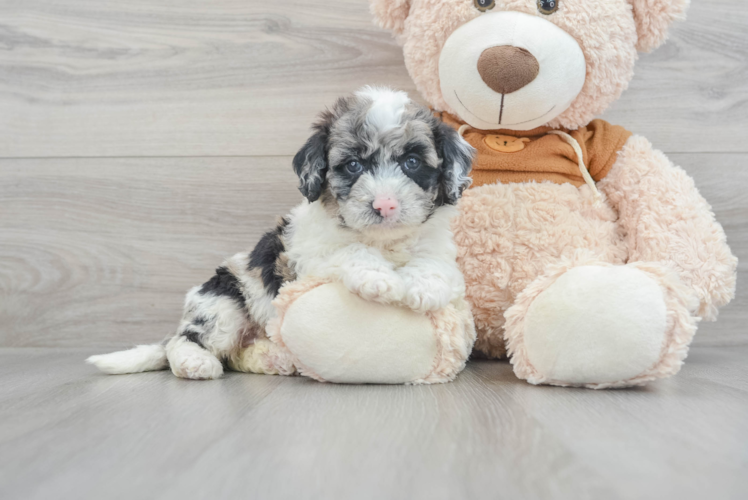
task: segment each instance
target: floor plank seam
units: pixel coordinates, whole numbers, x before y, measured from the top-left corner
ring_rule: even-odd
[[[287,153],[289,154],[235,155],[160,155],[156,156],[152,155],[136,156],[129,155],[127,156],[41,156],[37,157],[31,156],[0,156],[0,161],[22,161],[27,160],[31,161],[48,160],[110,160],[131,159],[135,160],[154,159],[219,159],[223,158],[230,159],[255,158],[292,158],[296,153]],[[697,152],[681,151],[662,151],[666,155],[748,155],[748,151],[701,151]]]

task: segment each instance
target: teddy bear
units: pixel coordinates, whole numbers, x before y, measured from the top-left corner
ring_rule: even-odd
[[[453,227],[477,334],[473,355],[491,358],[509,357],[516,376],[531,383],[599,389],[640,385],[679,372],[700,320],[716,320],[718,309],[734,298],[737,260],[729,249],[723,229],[686,172],[674,164],[643,137],[596,118],[619,97],[632,78],[638,51],[651,51],[665,41],[671,23],[684,16],[688,0],[373,0],[370,7],[379,25],[392,31],[403,48],[405,64],[422,97],[478,151],[472,170],[473,186],[463,195]]]

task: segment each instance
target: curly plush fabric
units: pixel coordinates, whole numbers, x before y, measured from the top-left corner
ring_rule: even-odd
[[[396,34],[401,34],[404,30],[405,26],[405,22],[410,10],[410,0],[372,0],[370,5],[372,13],[379,22],[380,26],[386,29],[392,30]]]
[[[661,152],[654,150],[646,139],[634,135],[627,142],[608,176],[597,185],[604,199],[596,205],[588,186],[556,185],[549,182],[488,185],[468,190],[460,204],[460,215],[452,224],[459,250],[458,261],[465,275],[468,300],[472,303],[478,337],[475,349],[490,357],[502,357],[505,352],[503,342],[504,314],[532,282],[581,251],[589,262],[616,264],[640,262],[642,266],[656,265],[672,270],[697,298],[693,313],[709,320],[716,319],[717,309],[734,298],[737,260],[731,253],[723,230],[685,172],[671,163]]]
[[[638,51],[648,52],[658,47],[667,39],[668,29],[672,22],[684,19],[686,10],[690,4],[690,0],[629,0],[632,6],[638,36],[637,47]]]
[[[514,302],[517,296],[549,266],[577,250],[586,250],[598,260],[616,264],[625,263],[627,258],[626,244],[616,223],[617,215],[606,203],[596,204],[591,190],[586,186],[577,188],[570,184],[537,183],[488,184],[466,192],[460,204],[460,215],[454,221],[452,226],[458,248],[458,262],[465,276],[467,300],[472,304],[478,338],[475,349],[488,357],[502,357],[505,353],[503,337],[504,313]]]
[[[434,361],[434,367],[426,377],[409,383],[415,385],[421,384],[442,383],[452,381],[464,368],[476,339],[476,335],[473,318],[470,313],[468,304],[463,302],[457,305],[450,305],[443,310],[427,313],[433,325],[439,351]]]
[[[648,140],[640,136],[634,136],[627,143],[610,173],[598,186],[618,213],[621,232],[624,235],[629,261],[662,262],[674,268],[681,280],[696,291],[699,301],[697,314],[706,320],[716,320],[719,307],[728,303],[735,296],[737,259],[730,251],[721,225],[717,222],[709,204],[699,193],[691,177],[682,169],[676,166],[661,152],[654,149]]]

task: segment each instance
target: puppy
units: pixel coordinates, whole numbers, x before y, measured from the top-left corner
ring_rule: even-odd
[[[341,99],[314,124],[314,134],[292,160],[305,201],[280,220],[274,229],[264,235],[251,253],[239,253],[225,262],[208,282],[188,291],[183,317],[176,334],[161,343],[87,359],[106,373],[130,373],[170,368],[176,376],[193,379],[211,379],[219,377],[243,347],[263,344],[263,350],[276,347],[265,337],[265,325],[276,315],[272,302],[284,284],[307,276],[340,281],[352,292],[368,300],[404,306],[419,312],[437,310],[464,296],[464,282],[456,263],[456,249],[449,226],[456,202],[470,182],[469,174],[474,150],[450,127],[443,124],[427,109],[411,101],[405,93],[379,88],[366,87],[350,97]],[[251,371],[267,371],[258,365]]]

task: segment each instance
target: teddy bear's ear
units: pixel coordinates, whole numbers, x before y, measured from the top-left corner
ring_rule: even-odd
[[[404,30],[405,21],[409,14],[411,1],[409,0],[370,0],[370,5],[371,11],[375,18],[377,24],[383,28],[391,30],[396,34],[402,34]]]
[[[638,37],[637,50],[644,52],[648,52],[656,48],[666,40],[669,28],[673,21],[685,18],[685,12],[691,0],[629,0],[633,9],[633,13],[636,24]]]

